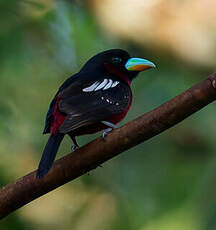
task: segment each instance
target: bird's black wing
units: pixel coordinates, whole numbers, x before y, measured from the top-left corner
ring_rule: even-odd
[[[52,100],[49,107],[48,111],[46,115],[45,124],[43,134],[45,134],[50,132],[50,128],[53,116],[52,114],[53,114],[54,109],[56,102],[57,94],[58,96],[59,92],[66,88],[75,81],[78,76],[79,78],[79,74],[74,74],[74,75],[67,79],[60,87],[54,98]]]
[[[81,127],[96,123],[100,121],[106,120],[114,115],[119,114],[123,112],[127,109],[130,104],[131,98],[131,91],[128,85],[122,82],[113,79],[105,78],[99,80],[81,82],[83,81],[76,81],[71,84],[60,92],[59,110],[67,115],[65,120],[58,130],[62,133],[67,133],[75,130]]]

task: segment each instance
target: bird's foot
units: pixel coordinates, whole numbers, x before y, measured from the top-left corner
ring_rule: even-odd
[[[107,134],[113,130],[112,128],[108,128],[106,129],[105,129],[102,135],[103,140],[105,140],[107,135],[109,135]]]
[[[71,149],[72,151],[73,152],[78,149],[79,149],[79,146],[77,145],[72,145]]]
[[[79,149],[79,146],[76,140],[75,136],[69,134],[70,137],[73,142],[74,146],[73,144],[71,148],[72,152],[73,152],[78,149]]]
[[[109,127],[110,128],[105,129],[102,135],[103,140],[105,141],[106,137],[108,134],[108,133],[112,131],[112,130],[117,128],[117,125],[114,124],[110,122],[106,121],[101,121],[101,123],[102,123]]]

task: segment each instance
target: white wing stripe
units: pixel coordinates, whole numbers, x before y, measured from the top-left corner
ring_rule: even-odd
[[[104,87],[108,82],[107,78],[106,80],[105,78],[104,81],[97,86],[94,90],[95,91],[96,91]]]
[[[111,86],[113,82],[110,78],[109,81],[107,85],[102,89],[104,90],[109,89]]]
[[[101,89],[105,90],[111,88],[112,88],[119,84],[119,82],[117,81],[112,82],[114,81],[110,79],[104,79],[101,83],[98,81],[97,81],[88,87],[87,87],[81,90],[84,92],[89,92],[96,91]]]
[[[86,88],[82,89],[82,91],[86,92],[90,92],[95,90],[95,89],[99,84],[98,80],[97,82],[96,82],[90,86]]]
[[[114,87],[120,83],[117,81],[115,81],[112,85],[111,87],[113,88]]]

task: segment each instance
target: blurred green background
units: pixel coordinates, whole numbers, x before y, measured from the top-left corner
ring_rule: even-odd
[[[127,117],[122,124],[154,108],[188,88],[215,70],[216,26],[216,5],[213,0],[179,1],[151,0],[146,1],[138,0],[76,1],[32,0],[0,0],[0,164],[0,181],[2,186],[36,169],[44,146],[48,137],[42,135],[45,116],[50,101],[61,83],[80,68],[94,54],[109,48],[122,48],[128,50],[132,55],[146,58],[157,64],[158,68],[144,72],[133,82],[134,103]],[[0,222],[0,229],[9,230],[43,230],[47,229],[102,230],[209,230],[216,229],[216,187],[215,183],[216,171],[216,147],[215,142],[216,134],[215,115],[216,107],[213,103],[178,125],[109,161],[99,168],[84,176],[53,191],[23,207]],[[57,156],[60,157],[70,152],[71,142],[66,137]],[[79,144],[83,145],[99,135],[78,137]]]

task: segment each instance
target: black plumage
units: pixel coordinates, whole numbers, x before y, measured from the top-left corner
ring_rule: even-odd
[[[130,107],[132,99],[132,93],[130,87],[131,80],[136,77],[140,70],[138,71],[129,71],[125,66],[130,58],[129,54],[126,51],[118,49],[113,49],[98,54],[91,58],[83,67],[80,71],[69,78],[61,85],[51,103],[47,114],[43,134],[50,133],[50,137],[44,150],[37,173],[37,177],[43,177],[49,170],[54,160],[60,144],[65,134],[69,135],[77,148],[75,136],[92,133],[108,128],[110,123],[111,127],[113,127],[125,117]]]

